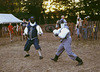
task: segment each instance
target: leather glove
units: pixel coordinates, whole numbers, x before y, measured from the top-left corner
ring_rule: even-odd
[[[55,34],[56,38],[58,35],[59,34]]]

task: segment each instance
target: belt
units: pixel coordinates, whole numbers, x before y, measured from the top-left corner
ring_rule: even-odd
[[[35,38],[28,38],[28,40],[33,40],[38,37],[33,37]]]
[[[62,41],[69,38],[71,38],[71,36],[67,37],[65,37],[65,38],[60,40],[60,42],[64,42]]]
[[[71,36],[67,37],[66,37],[63,39],[71,38]]]

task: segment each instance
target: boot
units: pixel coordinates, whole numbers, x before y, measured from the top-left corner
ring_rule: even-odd
[[[41,55],[39,58],[40,60],[44,58],[42,57]]]
[[[78,64],[75,66],[79,66],[83,64],[82,58],[81,60],[78,56],[76,59],[77,62],[78,60]]]
[[[27,54],[23,57],[29,57],[30,55],[31,54]]]
[[[54,61],[57,62],[58,58],[58,56],[56,54],[54,58],[52,58],[50,59]]]

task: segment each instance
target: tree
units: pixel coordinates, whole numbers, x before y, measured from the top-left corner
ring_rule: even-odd
[[[23,1],[24,12],[26,12],[31,15],[35,17],[36,21],[39,23],[41,17],[41,20],[43,16],[41,12],[43,11],[42,6],[43,0],[23,0],[22,3]]]

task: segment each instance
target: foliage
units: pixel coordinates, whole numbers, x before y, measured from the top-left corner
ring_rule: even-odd
[[[75,0],[47,0],[49,1],[45,0],[0,0],[0,13],[11,13],[15,15],[16,16],[21,19],[26,18],[27,20],[30,16],[34,16],[36,20],[39,24],[42,23],[56,23],[57,20],[60,19],[61,15],[65,15],[65,19],[66,17],[67,21],[70,21],[75,22],[76,21],[76,17],[78,13],[80,15],[82,19],[86,16],[89,15],[91,18],[91,20],[100,20],[99,17],[100,19],[100,0],[79,0],[79,2],[75,2]]]

